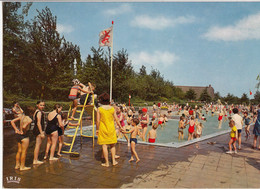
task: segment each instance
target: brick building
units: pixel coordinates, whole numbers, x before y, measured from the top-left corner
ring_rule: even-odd
[[[208,94],[210,95],[213,100],[214,96],[214,88],[210,85],[205,87],[197,86],[174,86],[181,89],[183,89],[181,90],[185,93],[190,89],[194,90],[197,96],[196,97],[198,100],[200,97],[200,96],[204,89],[207,89]]]

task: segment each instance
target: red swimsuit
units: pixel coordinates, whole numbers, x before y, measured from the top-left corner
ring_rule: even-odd
[[[189,127],[188,132],[192,134],[194,132],[195,122],[193,125],[189,125]]]

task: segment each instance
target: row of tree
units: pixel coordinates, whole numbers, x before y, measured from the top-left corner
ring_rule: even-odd
[[[107,51],[102,48],[91,47],[91,52],[85,60],[81,60],[80,47],[66,40],[57,30],[57,17],[53,16],[49,8],[47,7],[41,11],[37,10],[38,14],[34,19],[25,21],[25,18],[32,3],[26,3],[22,8],[21,3],[4,2],[3,5],[3,77],[4,99],[11,95],[26,97],[37,99],[42,97],[46,100],[66,101],[72,83],[71,82],[73,78],[77,78],[83,83],[91,82],[97,84],[96,93],[100,94],[104,92],[109,92],[110,70],[110,50]],[[185,93],[180,89],[175,87],[173,82],[164,79],[159,70],[153,69],[148,74],[145,65],[141,67],[139,72],[134,71],[131,60],[129,60],[127,51],[123,49],[113,54],[113,99],[120,102],[127,102],[129,93],[136,99],[151,101],[158,100],[166,101],[195,100],[196,96],[194,91],[190,90]],[[222,97],[217,93],[215,99],[211,98],[205,89],[198,100],[210,102]],[[233,102],[233,95],[228,95],[225,99],[229,102]],[[77,74],[74,73],[74,63],[75,59]],[[23,13],[18,13],[21,8]],[[245,100],[238,102],[246,102]]]

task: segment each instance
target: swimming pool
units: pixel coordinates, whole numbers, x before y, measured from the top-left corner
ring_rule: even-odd
[[[223,117],[222,128],[218,130],[218,117],[216,116],[207,115],[205,114],[207,121],[198,120],[203,124],[204,127],[202,131],[202,136],[199,138],[188,141],[187,142],[188,134],[188,124],[185,130],[184,128],[184,139],[179,141],[178,138],[178,124],[179,120],[177,119],[170,119],[162,129],[160,126],[157,129],[157,134],[156,143],[152,143],[144,142],[138,137],[138,143],[146,144],[151,145],[155,145],[171,147],[176,147],[176,148],[184,146],[200,141],[207,139],[223,134],[230,132],[230,129],[228,125],[228,119],[225,123]],[[92,135],[92,126],[87,126],[83,127],[83,133],[85,134]],[[65,134],[74,134],[74,129],[70,129],[72,130],[65,131]],[[151,126],[148,126],[147,132],[152,129]],[[118,139],[118,141],[126,141],[124,138],[122,139]],[[78,132],[78,135],[80,135],[80,132]]]

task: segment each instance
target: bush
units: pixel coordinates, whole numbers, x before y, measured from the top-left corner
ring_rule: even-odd
[[[19,101],[17,102],[21,105],[20,106],[24,111],[26,115],[31,115],[31,112],[34,110],[36,110],[36,104],[38,100],[31,100],[29,101]],[[71,102],[63,102],[49,101],[45,101],[45,107],[44,111],[48,112],[53,110],[53,108],[55,104],[59,104],[62,105],[64,111],[65,110],[69,110],[69,108],[71,104]],[[13,101],[3,101],[3,107],[6,108],[12,108],[13,106]]]

